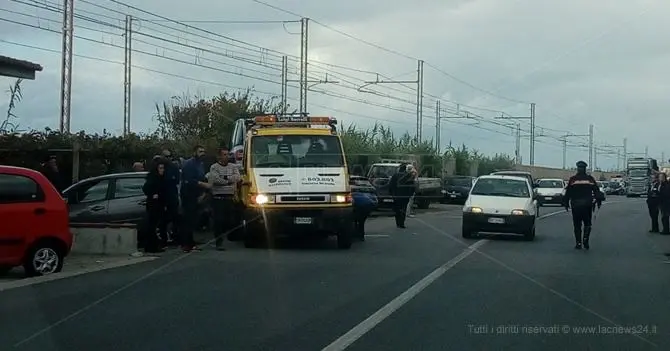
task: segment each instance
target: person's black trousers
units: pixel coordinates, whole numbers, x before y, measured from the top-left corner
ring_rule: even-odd
[[[393,209],[394,207],[396,225],[399,227],[403,227],[405,224],[406,215],[406,211],[409,200],[407,197],[394,197],[394,204]]]
[[[365,223],[371,211],[367,209],[358,208],[360,209],[354,209],[354,221],[355,229],[357,234],[360,238],[364,238],[365,234]]]
[[[162,219],[159,224],[160,241],[162,246],[167,246],[168,241],[169,239],[168,226],[171,222],[172,225],[172,232],[173,236],[172,239],[174,243],[178,244],[179,240],[179,236],[175,234],[179,233],[179,221],[179,200],[177,195],[173,195],[168,199],[166,207],[166,211]]]
[[[649,215],[651,219],[651,228],[650,232],[659,232],[659,206],[658,202],[653,200],[651,201],[648,200],[647,203]]]
[[[182,216],[180,226],[180,245],[185,248],[191,248],[195,246],[194,233],[198,224],[198,218],[199,214],[198,207],[198,199],[196,198],[182,197]]]
[[[234,223],[236,220],[237,212],[236,204],[234,203],[232,195],[215,195],[212,199],[212,208],[213,224],[214,228],[213,232],[217,249],[221,248],[224,240],[224,235],[234,227]]]
[[[578,244],[582,244],[582,240],[588,241],[590,235],[592,223],[593,206],[572,206],[572,214],[574,233],[575,239]],[[582,223],[583,225],[584,232],[584,236],[582,239]]]
[[[157,235],[157,230],[160,224],[163,220],[165,213],[164,206],[161,204],[147,206],[147,216],[145,230],[143,230],[142,246],[146,252],[157,252],[161,249],[159,246],[160,242]]]

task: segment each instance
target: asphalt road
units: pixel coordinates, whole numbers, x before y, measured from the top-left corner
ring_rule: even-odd
[[[396,229],[390,218],[379,218],[370,223],[368,241],[356,244],[350,251],[337,251],[332,241],[272,250],[248,250],[232,245],[227,252],[206,251],[189,255],[167,254],[159,260],[0,292],[1,350],[323,350],[462,350],[561,350],[572,349],[625,350],[670,349],[670,267],[651,243],[643,200],[612,198],[597,215],[590,252],[574,250],[569,217],[558,208],[543,208],[541,213],[561,212],[541,219],[534,242],[493,237],[461,241],[457,212],[424,214],[409,220],[407,230]]]

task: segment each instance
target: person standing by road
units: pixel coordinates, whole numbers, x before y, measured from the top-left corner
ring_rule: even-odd
[[[661,216],[662,229],[661,234],[666,235],[670,235],[670,183],[667,178],[666,174],[661,172],[659,175],[659,208]]]
[[[141,239],[142,246],[146,253],[155,253],[164,252],[165,250],[159,247],[158,238],[156,234],[157,229],[165,214],[168,190],[168,184],[166,176],[166,162],[159,160],[152,164],[152,168],[147,175],[145,184],[142,189],[147,198],[146,204],[147,224]]]
[[[414,192],[414,182],[413,177],[407,170],[407,164],[400,164],[398,171],[391,178],[389,182],[389,192],[393,198],[396,226],[399,228],[406,228],[405,223],[407,206],[408,206],[409,199]]]
[[[411,176],[414,182],[415,187],[413,188],[413,192],[409,198],[407,206],[406,211],[408,217],[413,218],[415,214],[414,213],[414,202],[417,190],[418,190],[418,173],[415,166],[413,165],[408,165],[407,167],[407,171]]]
[[[659,233],[659,208],[661,201],[661,196],[660,189],[661,185],[659,179],[659,174],[653,174],[651,183],[649,189],[647,193],[647,197],[646,201],[651,222],[651,229],[648,231],[651,233]]]
[[[237,164],[229,163],[230,153],[228,147],[222,147],[218,153],[217,162],[210,167],[209,178],[208,178],[212,188],[212,209],[214,220],[214,229],[215,245],[217,250],[224,251],[223,245],[224,235],[234,227],[236,216],[236,204],[234,201],[235,187],[240,178],[240,173]]]
[[[587,163],[583,161],[576,162],[577,169],[577,173],[569,179],[563,199],[563,205],[567,211],[572,207],[572,216],[575,241],[576,241],[575,249],[582,249],[582,244],[585,249],[590,249],[589,240],[592,228],[592,215],[595,210],[594,203],[600,209],[604,196],[600,191],[596,181],[593,177],[586,172],[587,167]],[[582,234],[582,222],[583,224],[583,237]]]
[[[65,188],[64,180],[59,170],[57,162],[56,156],[49,156],[45,161],[42,166],[41,172],[49,181],[56,189],[60,194]]]
[[[206,189],[210,189],[211,185],[206,181],[203,160],[205,152],[204,147],[198,145],[193,148],[193,156],[184,162],[182,170],[181,187],[180,193],[181,197],[182,213],[183,215],[180,227],[180,235],[181,233],[180,243],[184,252],[200,251],[195,244],[194,235],[198,222],[198,209],[199,199]]]
[[[172,224],[173,241],[179,241],[178,236],[174,234],[179,232],[178,222],[179,214],[179,193],[178,189],[181,177],[179,167],[175,164],[173,154],[169,148],[164,148],[162,151],[162,156],[165,160],[165,178],[167,183],[166,198],[166,212],[160,224],[160,228],[161,242],[163,246],[167,246],[168,240],[168,224]]]

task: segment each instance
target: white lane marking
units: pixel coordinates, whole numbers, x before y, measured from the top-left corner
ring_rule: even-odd
[[[513,273],[514,273],[547,291],[570,303],[586,312],[591,314],[616,327],[622,327],[620,324],[611,319],[584,305],[564,294],[521,272],[515,269],[496,258],[480,250],[472,250],[504,268]],[[419,222],[450,239],[460,243],[464,243],[460,239],[422,220],[418,220]],[[638,334],[632,334],[632,336],[656,348],[659,347],[654,342]],[[557,212],[552,212],[551,214],[559,213],[564,211],[559,211]]]
[[[366,234],[365,237],[368,238],[377,238],[386,237],[390,237],[390,235],[380,234]]]
[[[340,351],[344,350],[371,330],[412,299],[448,271],[474,252],[488,241],[484,239],[476,242],[468,247],[460,254],[439,267],[406,290],[380,309],[374,313],[343,335],[321,350],[323,351]]]

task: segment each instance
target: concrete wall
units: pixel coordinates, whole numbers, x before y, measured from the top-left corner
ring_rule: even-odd
[[[77,223],[71,223],[70,228],[73,235],[73,242],[72,253],[104,255],[120,255],[131,254],[137,251],[137,230],[135,225],[125,224],[99,224]]]
[[[556,178],[567,179],[577,172],[574,170],[567,170],[556,168],[552,168],[548,167],[523,165],[516,165],[514,170],[530,172],[534,178]],[[592,174],[596,180],[599,180],[600,176],[604,174],[606,179],[618,174],[619,173],[613,172],[606,172],[594,171]]]

